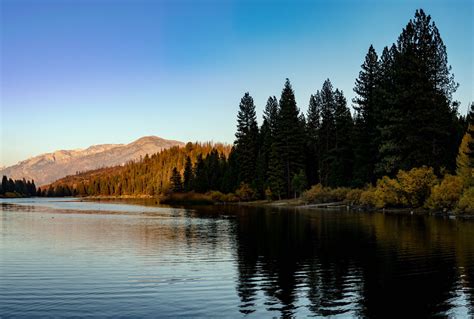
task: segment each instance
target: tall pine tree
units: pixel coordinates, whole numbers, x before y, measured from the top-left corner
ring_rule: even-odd
[[[317,92],[317,96],[319,96],[321,107],[321,124],[319,138],[319,145],[321,154],[319,167],[320,171],[320,182],[324,185],[329,185],[329,181],[331,172],[331,165],[334,160],[334,154],[331,152],[335,146],[336,126],[334,116],[335,115],[336,103],[334,95],[333,86],[328,78],[323,84],[322,90]]]
[[[275,151],[280,156],[280,160],[284,171],[284,196],[291,196],[292,192],[291,181],[294,175],[304,168],[304,128],[300,117],[300,113],[297,107],[293,89],[292,88],[289,79],[286,79],[285,85],[282,92],[279,104],[279,112],[276,123],[275,146]]]
[[[170,180],[171,186],[171,190],[174,192],[181,192],[183,191],[183,187],[181,175],[175,166],[172,171],[172,175]]]
[[[345,98],[342,91],[336,89],[334,93],[335,103],[336,104],[334,116],[335,130],[335,143],[334,147],[330,152],[332,156],[332,161],[330,167],[330,171],[328,185],[333,187],[344,186],[349,186],[352,181],[353,155],[352,140],[353,124],[352,117]]]
[[[320,94],[319,93],[310,96],[309,104],[307,113],[306,130],[306,162],[307,180],[311,186],[320,182],[319,167],[321,154],[320,141],[321,115],[321,109]]]
[[[374,168],[377,159],[379,135],[377,128],[377,109],[379,100],[378,95],[378,91],[380,76],[380,70],[378,57],[376,52],[372,45],[371,45],[366,56],[355,85],[354,91],[357,95],[353,100],[356,113],[353,138],[354,144],[354,161],[353,186],[361,186],[369,182],[375,182]]]
[[[417,10],[414,19],[409,21],[399,37],[395,49],[391,49],[391,68],[390,73],[392,80],[391,86],[383,90],[391,93],[381,126],[381,142],[379,149],[381,160],[379,167],[382,174],[394,175],[400,169],[408,169],[425,165],[433,167],[438,173],[442,167],[454,169],[454,161],[456,149],[453,142],[456,138],[456,131],[457,111],[452,102],[452,95],[457,87],[447,61],[446,48],[435,25],[430,16],[425,14],[422,10]],[[390,66],[381,66],[385,70]]]
[[[193,167],[192,164],[190,156],[186,156],[184,169],[183,176],[183,185],[184,191],[188,192],[192,190],[193,189],[194,177]]]
[[[239,110],[237,118],[238,123],[237,128],[235,146],[235,150],[238,161],[240,167],[239,172],[239,181],[250,184],[254,184],[256,173],[256,167],[258,152],[258,138],[259,132],[256,117],[255,107],[253,99],[247,91],[242,98],[239,106]]]

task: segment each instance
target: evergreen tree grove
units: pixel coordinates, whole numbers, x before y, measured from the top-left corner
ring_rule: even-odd
[[[2,178],[0,185],[0,196],[17,197],[29,197],[37,195],[37,191],[36,186],[33,179],[32,181],[24,179],[26,178],[14,180],[4,175]]]
[[[279,100],[273,95],[268,98],[264,107],[262,124],[258,125],[254,100],[248,92],[241,98],[237,115],[237,128],[233,146],[207,143],[189,143],[184,147],[174,147],[146,157],[142,160],[115,167],[101,169],[66,178],[55,183],[50,188],[41,190],[40,194],[119,195],[158,195],[169,191],[238,193],[247,198],[291,198],[300,194],[308,187],[316,184],[320,187],[360,187],[373,184],[381,177],[395,177],[400,170],[409,171],[414,168],[426,166],[438,176],[445,172],[472,177],[474,158],[474,103],[468,118],[468,128],[466,133],[466,120],[457,112],[458,102],[451,100],[457,86],[448,64],[446,48],[436,25],[423,10],[417,10],[414,19],[410,20],[394,43],[385,47],[379,56],[372,45],[368,49],[355,82],[352,115],[344,94],[327,79],[315,93],[310,96],[307,111],[300,112],[290,80],[286,79]],[[6,193],[17,190],[33,194],[34,182],[16,181],[3,177],[0,192]]]

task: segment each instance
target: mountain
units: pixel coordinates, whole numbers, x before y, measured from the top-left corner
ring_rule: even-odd
[[[122,165],[130,161],[137,160],[143,157],[147,154],[151,155],[165,149],[175,146],[183,146],[184,142],[169,140],[154,136],[146,136],[128,144],[108,144],[94,145],[85,149],[67,150],[61,150],[36,156],[32,158],[22,161],[15,165],[0,169],[0,176],[5,175],[14,179],[19,179],[24,178],[28,180],[34,179],[37,186],[45,185],[65,176],[103,167]]]

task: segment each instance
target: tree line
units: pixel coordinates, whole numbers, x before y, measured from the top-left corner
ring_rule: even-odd
[[[182,148],[176,147],[124,166],[80,174],[60,181],[51,186],[68,185],[72,192],[81,195],[155,195],[170,192],[206,192],[212,190],[229,193],[250,189],[253,198],[287,198],[295,196],[311,185],[320,184],[325,187],[361,187],[371,185],[384,176],[395,177],[399,171],[424,166],[431,167],[436,175],[455,171],[458,149],[467,127],[467,118],[458,114],[459,103],[451,97],[458,87],[448,63],[446,47],[434,22],[423,10],[417,10],[414,18],[409,21],[395,42],[383,49],[380,55],[370,45],[353,90],[357,95],[351,102],[356,113],[352,114],[343,91],[334,87],[329,78],[309,98],[307,111],[303,113],[298,107],[290,80],[286,79],[280,97],[270,96],[264,109],[262,125],[258,124],[254,100],[247,91],[241,99],[237,116],[237,130],[233,146],[191,143]]]
[[[231,150],[231,146],[223,144],[203,143],[188,143],[183,147],[173,147],[152,155],[147,155],[139,161],[132,161],[122,166],[111,167],[80,173],[63,178],[49,185],[42,188],[42,195],[47,196],[130,196],[144,195],[153,196],[171,191],[171,181],[174,171],[185,172],[190,166],[195,167],[191,178],[186,178],[183,187],[185,191],[195,190],[199,192],[204,192],[213,189],[229,192],[235,188],[232,170],[227,168],[233,160],[229,157]]]
[[[459,144],[466,129],[466,119],[458,114],[458,102],[451,99],[458,86],[448,64],[446,49],[436,25],[423,10],[417,10],[414,19],[410,20],[394,44],[384,48],[379,58],[374,46],[370,46],[355,83],[353,105],[356,112],[352,116],[343,92],[333,86],[329,79],[310,97],[306,114],[302,113],[296,104],[294,91],[288,78],[285,83],[279,100],[274,96],[269,97],[265,107],[262,125],[258,126],[254,100],[248,92],[241,99],[237,119],[237,131],[232,155],[236,158],[234,172],[237,179],[236,185],[249,184],[259,198],[269,194],[274,198],[289,197],[300,190],[302,184],[312,185],[317,184],[330,187],[360,187],[373,183],[382,176],[394,177],[398,171],[424,166],[432,167],[437,175],[445,171],[454,172]]]
[[[0,187],[0,197],[28,197],[37,195],[36,184],[35,186],[34,180],[30,180],[20,179],[14,180],[4,175],[1,182]]]

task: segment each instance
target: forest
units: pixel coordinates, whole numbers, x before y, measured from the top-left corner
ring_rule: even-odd
[[[237,128],[234,145],[189,143],[183,148],[175,147],[122,166],[83,173],[60,180],[39,192],[44,196],[148,195],[153,196],[172,193],[210,193],[214,198],[226,201],[265,199],[273,200],[300,197],[310,203],[333,201],[344,201],[376,207],[426,207],[434,209],[455,209],[474,212],[474,193],[472,179],[474,152],[474,103],[470,107],[470,113],[465,116],[458,114],[459,103],[452,98],[458,86],[448,63],[447,50],[436,24],[421,8],[402,30],[397,40],[379,53],[370,45],[355,83],[354,91],[356,96],[352,101],[353,114],[343,91],[333,86],[329,78],[310,96],[306,113],[298,108],[290,80],[286,79],[280,97],[270,96],[264,108],[262,124],[258,124],[254,100],[248,91],[241,99],[237,116]]]
[[[36,186],[34,180],[27,180],[23,179],[19,180],[14,180],[11,178],[6,177],[8,176],[3,176],[0,185],[0,197],[10,197],[8,198],[17,197],[29,197],[37,195],[37,191]]]

